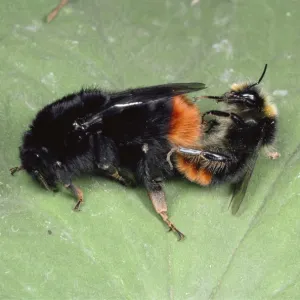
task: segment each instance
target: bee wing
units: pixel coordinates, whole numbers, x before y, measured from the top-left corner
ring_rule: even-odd
[[[249,161],[247,170],[243,178],[237,183],[233,185],[233,195],[230,203],[229,206],[231,206],[231,210],[232,214],[236,214],[238,211],[246,193],[252,174],[258,157],[258,152],[261,142],[260,142],[255,149],[251,160]]]
[[[108,94],[109,100],[102,110],[97,113],[92,115],[85,119],[83,123],[77,123],[75,124],[78,128],[86,130],[92,126],[96,126],[102,122],[103,117],[108,117],[120,113],[124,110],[136,106],[140,106],[150,104],[154,102],[162,101],[166,101],[170,100],[174,96],[184,94],[197,91],[205,88],[205,84],[201,83],[193,82],[195,83],[176,83],[133,89]]]
[[[148,103],[152,101],[156,101],[164,99],[165,97],[169,97],[198,91],[206,88],[204,83],[193,82],[191,83],[175,83],[145,87],[133,89],[129,89],[124,91],[112,93],[110,95],[110,103],[108,103],[109,106],[113,106],[117,104],[128,104],[138,102],[144,103]]]

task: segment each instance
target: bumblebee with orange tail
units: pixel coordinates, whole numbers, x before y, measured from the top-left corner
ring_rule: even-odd
[[[115,179],[125,185],[130,185],[135,181],[145,186],[156,211],[171,230],[178,234],[180,240],[184,236],[169,219],[167,212],[167,206],[162,184],[165,178],[175,174],[165,158],[172,147],[191,147],[198,143],[201,136],[201,116],[195,104],[187,98],[184,94],[197,91],[206,87],[201,83],[176,83],[128,90],[118,92],[107,92],[97,89],[87,89],[64,97],[39,111],[29,128],[25,133],[20,151],[21,167],[11,168],[11,173],[24,169],[46,189],[53,190],[57,188],[57,184],[61,183],[77,197],[76,211],[83,201],[83,192],[72,183],[72,179],[81,173],[96,172]]]
[[[189,180],[197,183],[203,186],[224,182],[233,183],[234,191],[231,203],[231,208],[233,215],[237,212],[243,199],[252,173],[257,159],[259,150],[264,147],[269,158],[274,159],[279,158],[279,153],[274,150],[273,145],[275,140],[277,129],[277,107],[269,101],[268,97],[258,86],[265,74],[267,67],[266,64],[264,70],[258,82],[254,83],[247,83],[233,84],[230,91],[220,96],[204,96],[200,98],[214,99],[225,104],[225,109],[208,111],[202,115],[204,127],[203,128],[203,138],[199,146],[193,147],[176,147],[173,159],[178,170]],[[211,116],[210,120],[206,121],[207,116]]]

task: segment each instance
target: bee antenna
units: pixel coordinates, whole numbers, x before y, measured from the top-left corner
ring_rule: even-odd
[[[194,99],[195,101],[201,99],[209,99],[220,100],[224,99],[220,96],[200,96],[198,97],[194,97]]]
[[[39,181],[45,188],[46,189],[50,191],[51,191],[51,190],[48,185],[41,173],[37,170],[33,170],[35,171],[33,172],[36,177]]]
[[[51,190],[48,185],[43,176],[39,173],[38,178],[45,188],[46,189],[50,191],[51,191]]]
[[[266,72],[267,68],[268,65],[266,63],[263,71],[263,72],[261,76],[256,84],[258,85],[262,80],[263,79]]]
[[[257,82],[251,85],[249,88],[253,88],[252,87],[257,85],[260,84],[260,83],[264,77],[265,73],[266,73],[267,67],[268,66],[266,63],[263,71],[262,74]]]

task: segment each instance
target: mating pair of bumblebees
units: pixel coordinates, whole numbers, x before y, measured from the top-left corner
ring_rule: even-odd
[[[222,102],[224,106],[222,110],[212,110],[201,114],[195,103],[184,95],[206,88],[203,83],[176,83],[133,89],[117,92],[108,92],[98,89],[84,89],[77,93],[71,94],[43,108],[37,115],[24,135],[20,151],[21,167],[11,168],[11,173],[24,169],[47,190],[56,190],[58,182],[73,193],[77,200],[76,211],[83,201],[83,192],[72,183],[72,179],[82,173],[98,173],[112,178],[127,186],[138,184],[144,185],[156,211],[171,230],[175,232],[181,240],[184,236],[169,219],[165,195],[162,184],[164,180],[172,176],[181,175],[191,181],[203,186],[226,182],[233,184],[234,190],[231,206],[233,214],[237,212],[245,194],[259,151],[263,146],[270,158],[276,158],[280,155],[272,149],[275,139],[277,120],[277,110],[258,86],[266,73],[267,65],[257,83],[232,84],[230,91],[220,96],[204,96],[193,99],[206,98]]]

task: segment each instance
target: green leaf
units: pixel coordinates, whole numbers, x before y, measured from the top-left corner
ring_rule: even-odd
[[[299,144],[300,138],[299,81],[299,33],[298,2],[290,0],[216,1],[202,0],[191,5],[189,0],[145,1],[71,1],[51,24],[44,23],[43,17],[57,5],[58,0],[24,1],[1,1],[0,52],[1,65],[0,74],[2,95],[0,102],[1,133],[0,188],[0,299],[256,299],[298,299],[300,294],[300,225]],[[231,83],[242,80],[258,80],[265,63],[270,64],[262,85],[272,95],[280,113],[278,150],[282,155],[278,161],[271,161],[260,155],[246,197],[237,216],[232,216],[228,208],[231,195],[227,185],[205,189],[183,180],[173,180],[166,183],[166,191],[171,219],[188,238],[179,243],[155,213],[144,189],[128,189],[104,178],[84,177],[77,180],[77,184],[84,190],[86,203],[79,214],[71,210],[75,202],[68,192],[53,194],[45,191],[35,184],[27,174],[20,172],[11,178],[8,169],[19,164],[18,151],[22,135],[39,109],[68,93],[79,90],[81,86],[94,85],[107,89],[119,89],[171,82],[205,82],[208,87],[206,93],[218,94],[226,91]],[[215,108],[217,104],[204,100],[199,103],[202,111]]]

